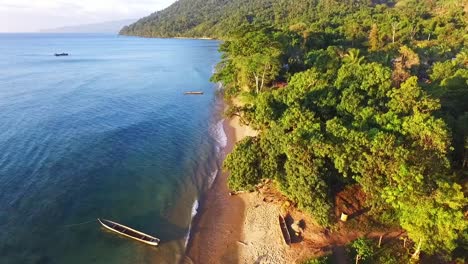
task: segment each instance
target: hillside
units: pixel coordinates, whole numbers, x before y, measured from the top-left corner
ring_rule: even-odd
[[[154,13],[147,17],[143,18],[131,25],[122,29],[120,33],[124,35],[132,35],[148,37],[208,37],[221,38],[229,35],[230,31],[236,27],[248,21],[258,20],[269,21],[278,25],[286,25],[288,21],[307,19],[313,19],[316,13],[315,8],[328,8],[324,5],[311,0],[211,0],[180,0],[164,10]]]
[[[413,12],[414,18],[423,19],[445,15],[447,10],[458,9],[460,12],[468,8],[466,1],[451,0],[445,1],[382,0],[366,0],[360,1],[348,0],[344,1],[330,0],[179,0],[167,8],[147,16],[128,26],[123,27],[119,34],[146,37],[201,37],[224,38],[230,35],[234,29],[243,24],[255,21],[262,22],[281,28],[285,28],[298,23],[310,23],[314,32],[330,28],[347,30],[356,23],[349,20],[340,21],[337,17],[347,16],[352,19],[361,19],[367,16],[373,16],[381,14],[387,9],[383,5],[392,10],[408,6],[415,6],[405,10],[404,13]],[[400,23],[399,27],[411,26],[409,22]],[[425,8],[430,8],[430,13],[422,15],[426,12]],[[371,11],[368,7],[375,7]],[[350,22],[348,25],[342,22]]]

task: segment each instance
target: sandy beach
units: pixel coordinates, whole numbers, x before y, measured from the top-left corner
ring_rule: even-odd
[[[200,207],[194,220],[191,236],[183,263],[208,264],[229,263],[253,264],[251,263],[265,264],[300,263],[307,259],[332,254],[333,263],[346,263],[346,252],[343,246],[358,237],[365,236],[376,238],[384,236],[386,240],[401,236],[400,231],[366,233],[340,223],[335,231],[331,232],[317,225],[312,217],[291,205],[287,198],[277,191],[273,182],[268,181],[258,186],[255,192],[230,195],[227,182],[229,176],[228,172],[224,172],[215,180],[212,187],[201,199]],[[246,126],[240,124],[238,117],[223,122],[228,141],[225,151],[226,154],[232,151],[234,144],[247,136],[255,136],[256,132]],[[284,241],[278,221],[278,215],[287,216],[286,222],[289,226],[294,222],[301,221],[305,224],[300,237],[293,238],[293,243],[289,247]],[[337,216],[341,213],[337,210]]]
[[[237,196],[230,196],[227,184],[228,172],[222,172],[216,179],[208,192],[202,197],[198,213],[194,219],[191,236],[186,253],[185,263],[239,263],[238,254],[242,232],[242,225],[244,218],[245,205],[241,198]],[[224,128],[228,141],[224,153],[231,152],[236,142],[244,136],[240,134],[241,130],[238,125],[238,119],[224,121]]]
[[[194,220],[191,238],[187,248],[185,263],[291,263],[292,258],[288,252],[288,247],[282,240],[282,235],[278,223],[279,205],[271,203],[265,203],[264,198],[260,193],[246,193],[238,195],[229,195],[230,191],[227,186],[228,172],[223,172],[215,181],[212,187],[204,196],[198,213]],[[248,136],[255,136],[256,132],[246,126],[241,125],[238,116],[224,122],[224,127],[228,140],[225,153],[230,153],[237,142]]]

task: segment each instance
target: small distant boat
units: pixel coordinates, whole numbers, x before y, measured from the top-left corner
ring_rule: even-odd
[[[205,93],[201,91],[189,91],[184,93],[186,95],[202,95]]]
[[[283,236],[285,243],[289,246],[291,243],[291,237],[288,229],[284,218],[280,215],[279,216],[279,222],[280,226]]]
[[[62,56],[69,56],[69,54],[67,53],[56,53],[53,55],[57,57]]]
[[[109,230],[119,234],[125,236],[152,246],[158,246],[160,239],[154,237],[131,228],[112,221],[98,218],[99,223],[104,227]]]

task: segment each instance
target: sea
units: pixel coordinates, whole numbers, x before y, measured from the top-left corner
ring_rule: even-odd
[[[198,200],[209,187],[220,170],[219,156],[226,142],[220,114],[222,106],[217,86],[209,80],[220,58],[218,40],[152,39],[100,34],[0,34],[0,263],[4,264],[143,263],[177,263],[183,259],[192,220],[197,211]],[[160,238],[160,247],[153,247],[123,237],[107,231],[98,224],[97,217],[112,220]],[[187,91],[203,91],[204,95],[183,95]],[[55,57],[54,53],[68,53],[69,56]]]

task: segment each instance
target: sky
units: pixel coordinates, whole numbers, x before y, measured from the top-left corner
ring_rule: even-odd
[[[176,1],[174,0],[0,0],[0,32],[36,32],[42,30],[67,26],[88,24],[127,19],[137,19],[148,15],[156,11],[163,9]]]

